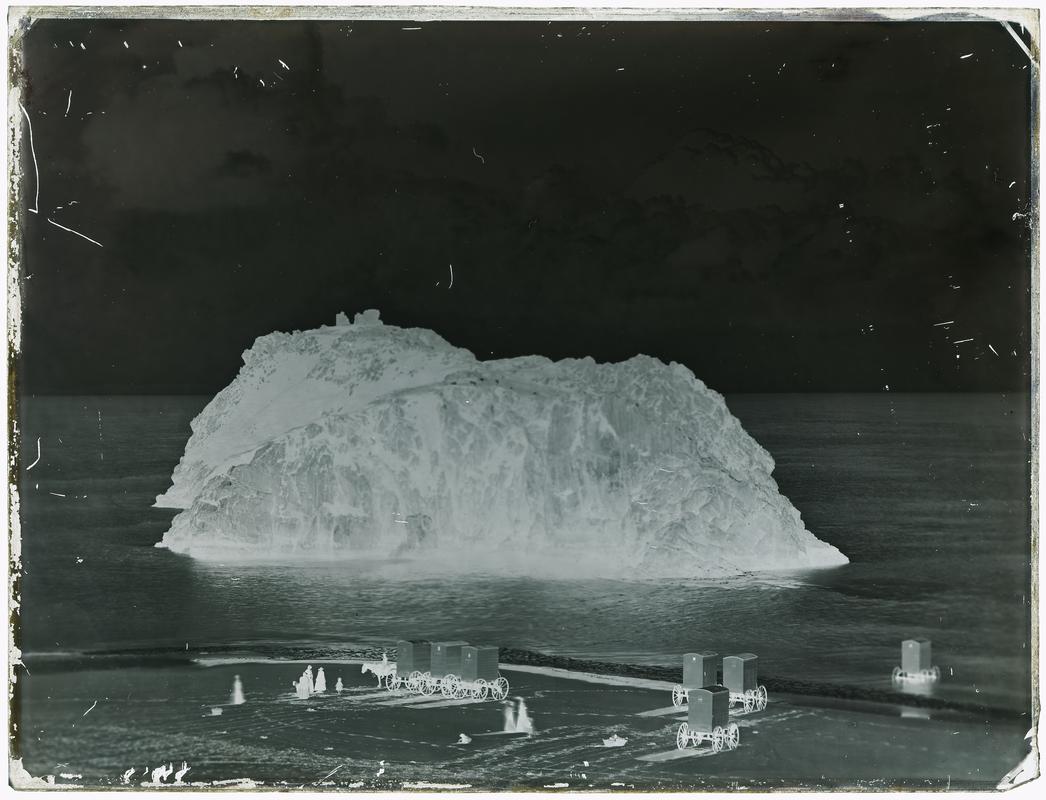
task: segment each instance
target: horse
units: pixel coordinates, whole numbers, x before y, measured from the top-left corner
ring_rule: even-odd
[[[396,664],[385,661],[381,662],[363,662],[360,673],[365,674],[369,672],[373,674],[377,680],[377,684],[379,688],[387,684],[390,679],[396,675]]]

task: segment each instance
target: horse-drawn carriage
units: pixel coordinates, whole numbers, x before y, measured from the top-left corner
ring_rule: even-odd
[[[402,689],[412,693],[430,696],[439,693],[448,698],[484,700],[488,698],[501,701],[508,696],[509,683],[498,671],[498,648],[490,646],[471,646],[465,641],[423,642],[399,641],[397,662],[389,666],[381,662],[371,662],[363,665],[363,672],[371,671],[378,677],[379,685],[392,691]]]

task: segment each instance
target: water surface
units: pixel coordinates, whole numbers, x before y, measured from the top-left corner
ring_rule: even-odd
[[[567,655],[645,664],[678,664],[680,653],[696,649],[759,653],[763,673],[790,679],[886,688],[904,637],[929,637],[944,677],[934,694],[1026,712],[1030,702],[1030,552],[1028,406],[1026,395],[883,395],[756,395],[728,397],[729,407],[777,462],[775,477],[812,532],[850,556],[851,564],[829,570],[698,581],[551,580],[473,576],[412,578],[409,570],[342,563],[224,565],[198,562],[154,547],[169,524],[171,512],[150,507],[156,495],[165,490],[189,434],[188,423],[207,401],[199,397],[44,397],[24,399],[20,415],[24,454],[21,490],[23,557],[21,648],[30,653],[130,648],[284,647],[388,642],[400,637],[458,638]],[[28,473],[23,470],[36,456],[36,437],[41,439],[41,461]]]

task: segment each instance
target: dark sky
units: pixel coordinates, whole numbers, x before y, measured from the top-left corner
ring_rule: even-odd
[[[1019,46],[998,23],[502,23],[119,21],[37,21],[25,37],[23,82],[39,171],[39,214],[24,214],[22,390],[37,393],[214,392],[233,379],[243,350],[259,335],[332,323],[336,312],[378,307],[387,323],[428,327],[483,358],[532,354],[619,360],[640,352],[682,362],[719,391],[1008,391],[1028,389],[1030,250],[1029,211],[1030,165],[1029,67]],[[26,146],[22,207],[34,203],[34,167]],[[101,248],[47,220],[96,239]]]

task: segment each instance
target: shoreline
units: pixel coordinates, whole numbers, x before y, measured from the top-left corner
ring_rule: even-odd
[[[83,731],[84,747],[71,755],[63,735],[26,738],[17,753],[28,776],[54,776],[56,786],[158,788],[148,770],[170,763],[192,766],[186,786],[209,788],[249,777],[255,786],[276,789],[308,786],[393,791],[424,783],[467,785],[484,790],[558,788],[608,790],[628,787],[651,791],[755,789],[774,790],[992,788],[1027,755],[1023,723],[993,724],[990,738],[981,720],[916,715],[891,707],[771,694],[769,707],[757,713],[731,712],[741,731],[741,752],[721,754],[711,761],[708,747],[679,750],[675,735],[690,709],[672,706],[665,685],[629,685],[638,679],[589,673],[565,673],[549,667],[502,665],[513,695],[524,701],[534,728],[523,738],[492,735],[503,732],[503,712],[498,702],[417,696],[377,689],[370,675],[360,674],[357,658],[311,660],[326,669],[327,682],[344,680],[344,688],[297,698],[289,683],[302,662],[244,657],[158,667],[147,662],[84,676],[84,682],[70,681],[64,673],[37,674],[18,689],[34,699],[19,725],[35,731]],[[229,687],[240,677],[246,702],[230,700]],[[605,738],[613,732],[625,740],[623,747],[606,747]],[[130,787],[120,776],[144,764],[147,770],[134,772]],[[472,739],[458,742],[461,731]]]
[[[240,664],[304,664],[320,661],[327,663],[360,665],[370,661],[380,661],[384,652],[394,661],[395,646],[351,645],[340,648],[302,647],[260,648],[221,646],[182,651],[176,648],[134,649],[61,653],[22,653],[21,662],[33,671],[65,671],[73,669],[114,669],[130,667],[183,665],[202,668]],[[761,674],[760,682],[775,696],[805,705],[882,707],[1011,720],[1029,717],[1029,711],[872,688],[806,681]],[[682,681],[682,668],[654,665],[641,665],[583,659],[514,648],[499,648],[499,664],[502,669],[601,684],[669,691]]]

